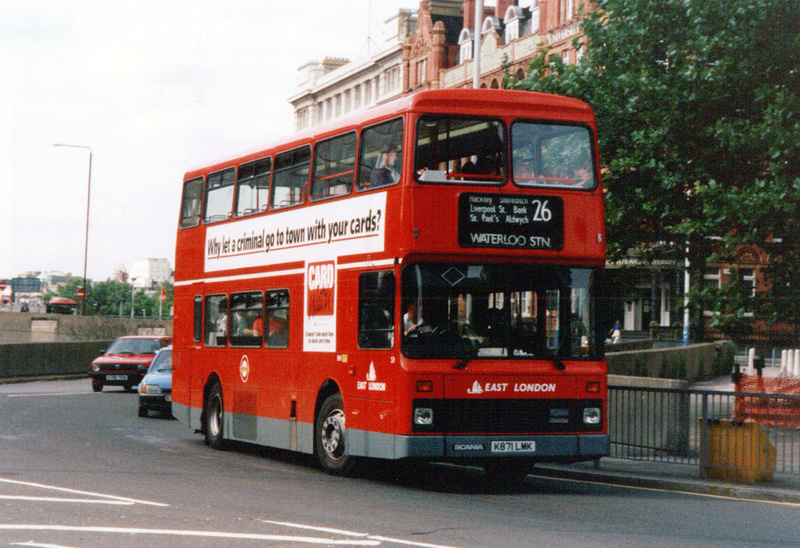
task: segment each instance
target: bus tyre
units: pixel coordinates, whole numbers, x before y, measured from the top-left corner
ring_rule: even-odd
[[[315,432],[315,447],[319,461],[326,472],[332,475],[344,476],[350,472],[354,464],[355,459],[348,453],[343,402],[341,395],[337,393],[327,397],[322,404],[316,419]]]
[[[218,384],[214,384],[209,392],[206,402],[204,412],[204,422],[205,444],[214,449],[221,450],[225,448],[225,440],[223,436],[224,412],[221,386]]]

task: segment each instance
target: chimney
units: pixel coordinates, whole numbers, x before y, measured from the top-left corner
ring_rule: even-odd
[[[475,2],[475,0],[464,0],[462,6],[462,12],[463,24],[462,28],[470,29],[470,30],[474,28]]]
[[[496,0],[495,14],[494,16],[502,21],[504,19],[506,12],[510,6],[518,5],[517,4],[516,0]]]

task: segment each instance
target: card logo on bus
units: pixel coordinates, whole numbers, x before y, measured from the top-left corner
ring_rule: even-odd
[[[564,240],[564,222],[563,199],[558,196],[537,196],[463,193],[459,196],[458,223],[458,243],[463,247],[474,247],[557,250],[563,248]]]
[[[332,316],[334,313],[334,289],[336,278],[336,270],[334,261],[325,261],[327,262],[313,263],[309,264],[307,268],[308,306],[308,316]]]

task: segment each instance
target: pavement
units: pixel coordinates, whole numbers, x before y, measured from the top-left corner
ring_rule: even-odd
[[[597,463],[591,462],[568,465],[548,464],[539,464],[534,468],[533,475],[587,481],[647,489],[683,492],[711,496],[717,496],[751,500],[796,504],[800,504],[800,474],[773,474],[772,481],[759,483],[748,483],[723,480],[701,478],[699,466],[695,465],[604,457]],[[706,390],[733,391],[734,385],[730,375],[692,384],[690,388]],[[763,373],[765,377],[777,376],[781,370],[777,367],[767,367]]]

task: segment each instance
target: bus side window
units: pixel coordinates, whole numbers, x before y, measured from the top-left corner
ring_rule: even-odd
[[[261,347],[263,335],[263,295],[259,292],[231,293],[230,306],[231,317],[230,322],[230,340],[231,346],[246,347]]]
[[[194,299],[194,308],[193,341],[199,344],[202,340],[203,326],[203,310],[202,297],[198,295]]]
[[[266,158],[242,166],[238,169],[236,199],[236,216],[239,217],[251,215],[263,212],[267,210],[268,197],[271,168],[271,158]]]
[[[267,348],[287,348],[289,343],[289,293],[287,289],[267,291],[265,302],[265,311],[266,323],[265,340]]]
[[[231,168],[226,170],[209,175],[206,184],[206,198],[204,222],[211,223],[227,220],[231,218],[233,206],[233,199],[235,170]]]
[[[316,200],[349,194],[353,185],[356,150],[356,133],[353,132],[318,143],[314,152],[314,175],[311,193],[312,200]]]
[[[361,135],[361,149],[359,159],[358,182],[358,190],[366,190],[395,184],[399,182],[402,167],[403,119],[396,119],[389,122],[364,129]]]
[[[311,155],[310,146],[305,146],[294,150],[277,155],[275,159],[273,182],[271,193],[270,208],[277,209],[298,205],[305,202],[307,196]]]
[[[193,227],[199,225],[201,216],[203,188],[203,177],[190,180],[185,182],[183,192],[181,210],[180,227],[183,228]]]
[[[204,319],[205,333],[205,345],[211,347],[224,347],[226,344],[228,324],[228,306],[227,295],[212,295],[205,298],[205,315]]]
[[[359,276],[358,327],[358,342],[359,348],[370,349],[392,349],[394,339],[394,306],[395,280],[393,271],[366,272]]]

